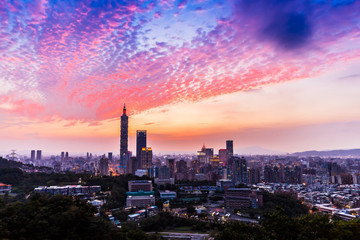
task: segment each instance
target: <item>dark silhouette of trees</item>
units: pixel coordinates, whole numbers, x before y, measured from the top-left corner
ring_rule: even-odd
[[[0,238],[17,239],[101,239],[113,239],[111,238],[125,239],[124,234],[109,222],[95,216],[96,210],[94,207],[79,199],[74,199],[70,197],[57,195],[52,197],[48,197],[44,195],[36,194],[28,201],[24,203],[19,202],[6,205],[0,211],[1,220],[0,225]]]
[[[298,217],[290,217],[284,214],[284,210],[280,210],[269,215],[265,215],[263,221],[259,224],[232,223],[225,226],[223,230],[220,231],[216,237],[217,240],[233,240],[248,239],[271,240],[278,240],[305,239],[309,240],[326,239],[330,240],[341,239],[358,239],[360,232],[360,220],[344,221],[330,221],[329,215],[313,214],[309,214]]]

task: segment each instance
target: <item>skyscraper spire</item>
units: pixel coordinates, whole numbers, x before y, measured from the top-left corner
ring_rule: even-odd
[[[125,168],[128,156],[128,117],[126,114],[126,107],[124,102],[123,115],[121,116],[120,137],[120,167],[125,173]]]

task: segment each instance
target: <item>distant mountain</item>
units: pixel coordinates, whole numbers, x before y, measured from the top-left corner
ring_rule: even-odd
[[[360,149],[350,149],[348,150],[334,150],[322,151],[318,151],[312,150],[314,151],[308,151],[292,153],[291,155],[301,156],[308,157],[312,156],[325,157],[360,157]]]
[[[257,146],[253,146],[244,148],[237,149],[236,148],[235,153],[241,155],[281,155],[286,154],[286,153],[274,150],[267,149]]]

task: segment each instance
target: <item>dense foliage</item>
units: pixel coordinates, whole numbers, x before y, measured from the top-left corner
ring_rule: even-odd
[[[50,197],[43,195],[36,194],[28,201],[21,203],[19,202],[8,204],[1,202],[0,217],[0,239],[125,239],[138,239],[144,240],[158,238],[155,236],[147,235],[139,229],[131,226],[124,226],[121,230],[108,221],[94,215],[97,211],[94,207],[81,200],[70,197],[57,195]]]
[[[73,200],[72,198],[63,196],[54,196],[50,198],[43,195],[34,195],[31,200],[24,203],[13,203],[6,206],[0,210],[1,221],[0,230],[0,238],[21,239],[94,239],[103,237],[108,238],[122,237],[121,233],[108,222],[94,216],[96,209],[82,201],[77,199]]]
[[[263,205],[264,203],[262,210],[263,210],[265,214],[269,214],[274,213],[280,209],[284,210],[283,211],[284,215],[291,217],[297,217],[308,213],[309,212],[309,208],[296,198],[287,193],[277,193],[273,194],[265,191],[263,193]]]
[[[309,207],[301,203],[298,199],[287,193],[270,193],[263,190],[263,206],[255,209],[251,208],[247,209],[239,209],[240,212],[247,214],[251,217],[269,215],[274,213],[280,210],[282,211],[284,215],[291,217],[298,217],[307,214],[309,211]]]
[[[355,220],[347,222],[343,221],[330,221],[329,216],[325,215],[315,214],[311,215],[309,214],[294,218],[284,215],[283,210],[270,215],[266,215],[260,225],[251,225],[240,223],[233,223],[228,225],[221,231],[219,233],[216,238],[218,240],[239,240],[244,239],[248,240],[252,239],[263,240],[273,240],[310,239],[326,239],[330,240],[334,239],[347,239],[345,240],[359,239],[360,229],[360,220]]]
[[[81,185],[100,185],[103,191],[111,191],[111,195],[108,197],[106,205],[104,207],[108,209],[123,207],[126,203],[126,193],[128,190],[128,180],[150,179],[147,177],[139,177],[132,175],[123,175],[111,177],[109,176],[94,176],[87,173],[77,174],[72,172],[68,172],[64,174],[60,173],[29,172],[22,171],[21,169],[24,165],[20,163],[0,158],[0,182],[12,185],[12,192],[19,194],[18,199],[24,198],[24,196],[32,192],[34,188],[40,186],[63,185],[67,185],[78,184],[79,179],[81,179]]]
[[[191,231],[204,232],[208,232],[211,230],[216,230],[222,227],[221,224],[212,222],[206,222],[196,219],[191,219],[176,217],[166,212],[162,212],[157,215],[153,217],[149,218],[142,219],[140,222],[141,227],[143,231],[166,231],[170,230],[170,232],[173,228],[182,227],[190,227]]]

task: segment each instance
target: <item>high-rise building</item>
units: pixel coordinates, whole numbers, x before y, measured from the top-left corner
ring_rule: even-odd
[[[231,158],[233,155],[233,140],[227,140],[226,143],[226,147],[228,158]]]
[[[197,152],[197,155],[199,163],[203,163],[202,164],[206,163],[206,148],[204,144],[201,150]]]
[[[186,173],[187,171],[188,170],[186,161],[182,159],[183,160],[178,161],[176,164],[177,173]]]
[[[264,182],[267,183],[272,183],[274,182],[273,169],[271,165],[265,165],[264,168]]]
[[[108,175],[109,173],[109,159],[105,157],[105,155],[100,159],[99,168],[99,175],[104,176]]]
[[[35,150],[31,150],[31,161],[35,161]]]
[[[152,149],[149,147],[145,147],[147,148],[143,148],[141,154],[141,169],[147,169],[151,167],[152,165]]]
[[[112,152],[108,152],[108,156],[109,162],[112,162],[113,161],[113,157]]]
[[[214,156],[210,158],[210,164],[214,167],[219,167],[220,163],[219,165],[219,157],[218,156]]]
[[[69,153],[67,151],[65,154],[65,159],[69,159]]]
[[[128,174],[132,174],[135,175],[135,173],[138,168],[138,159],[135,157],[130,157],[129,161],[127,163],[127,172]]]
[[[274,183],[280,183],[280,173],[279,169],[277,165],[276,164],[273,168],[273,173]]]
[[[165,166],[161,166],[159,169],[159,179],[169,179],[170,177],[170,171],[169,167]]]
[[[147,134],[146,130],[137,130],[136,137],[136,156],[138,159],[139,160],[141,159],[141,153],[143,148],[146,148],[147,144],[147,140],[146,136]],[[140,164],[140,160],[139,162],[138,160],[138,164]],[[140,167],[139,165],[138,167]]]
[[[166,160],[168,161],[168,166],[170,170],[170,177],[173,178],[175,177],[175,159],[170,159]]]
[[[225,165],[227,161],[227,150],[225,149],[219,149],[219,162],[221,166],[225,166]]]
[[[159,168],[154,165],[152,166],[151,167],[147,169],[147,176],[151,177],[152,178],[158,178],[159,176]]]
[[[188,169],[187,164],[185,160],[181,160],[177,162],[176,163],[176,172],[175,176],[177,180],[186,180],[188,175]]]
[[[238,158],[240,157],[232,157],[233,163],[233,179],[236,184],[240,183],[247,184],[248,182],[248,178],[247,163],[246,159],[244,157]]]
[[[292,169],[291,169],[287,166],[285,169],[285,182],[289,184],[301,184],[302,182],[302,172],[300,167],[298,166],[296,166]]]
[[[36,160],[41,160],[42,158],[42,151],[41,150],[37,150],[36,153]]]
[[[64,155],[65,156],[63,151],[62,153],[61,151],[61,161],[65,160],[64,159]]]
[[[210,159],[214,156],[213,149],[214,148],[206,148],[205,151],[205,159],[206,157],[205,162],[206,164],[210,164]]]
[[[256,184],[260,182],[260,170],[257,168],[250,168],[248,173],[249,177],[249,183],[252,184]]]
[[[128,117],[126,114],[126,110],[125,103],[123,109],[123,114],[121,117],[121,121],[120,140],[120,168],[125,168],[127,154],[128,152]]]

